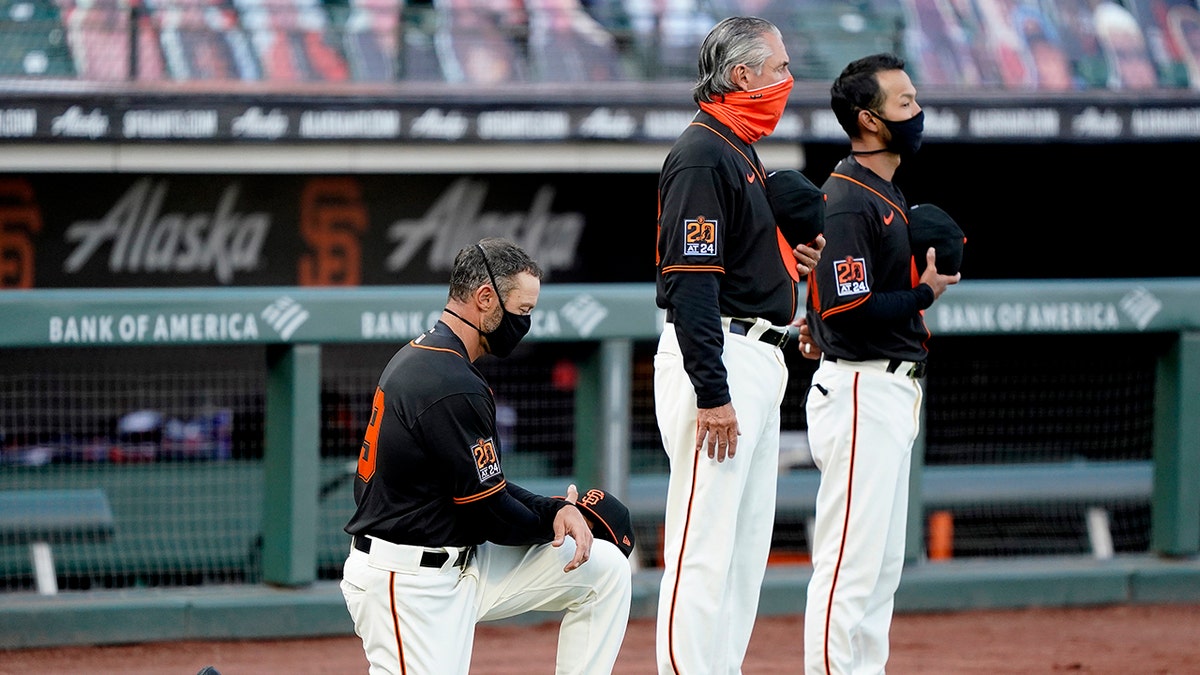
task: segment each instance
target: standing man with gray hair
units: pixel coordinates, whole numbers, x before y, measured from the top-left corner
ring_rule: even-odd
[[[663,548],[664,566],[657,615],[657,659],[659,673],[739,673],[753,627],[774,524],[781,404],[788,376],[782,350],[799,303],[798,281],[816,265],[823,239],[792,249],[778,229],[767,193],[767,172],[752,144],[773,131],[785,108],[793,83],[787,53],[777,26],[757,17],[730,17],[715,26],[701,45],[698,80],[692,93],[700,109],[669,152],[660,174],[657,249],[657,305],[667,312],[655,359],[655,402],[658,425],[670,465]]]

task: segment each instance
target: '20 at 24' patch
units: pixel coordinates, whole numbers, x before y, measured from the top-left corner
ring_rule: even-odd
[[[838,297],[858,295],[868,293],[870,289],[867,280],[865,259],[848,257],[842,260],[834,261],[837,293]]]
[[[501,473],[501,469],[495,444],[492,438],[480,439],[471,447],[475,462],[480,482],[483,482]]]
[[[717,221],[711,221],[700,215],[695,219],[684,219],[684,242],[683,256],[715,256],[717,252],[716,239],[716,233]]]

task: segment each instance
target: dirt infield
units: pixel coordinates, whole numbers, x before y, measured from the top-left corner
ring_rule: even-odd
[[[1092,608],[1034,609],[897,615],[892,630],[893,651],[888,670],[889,675],[917,674],[926,675],[977,673],[1063,673],[1164,675],[1200,673],[1200,605],[1136,605]],[[133,645],[0,651],[0,674],[191,675],[210,664],[223,675],[280,675],[366,673],[366,664],[356,637],[236,642],[186,642]],[[553,673],[556,625],[481,625],[479,630],[471,672],[476,675],[536,675]],[[760,617],[743,670],[744,675],[761,675],[800,672],[803,617]],[[646,675],[654,673],[653,620],[631,620],[615,675]]]

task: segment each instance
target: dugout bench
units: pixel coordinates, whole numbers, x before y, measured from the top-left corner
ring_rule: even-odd
[[[6,490],[0,491],[0,542],[20,545],[29,544],[30,557],[38,592],[43,595],[54,595],[58,593],[57,579],[51,544],[67,541],[103,542],[109,540],[114,532],[114,517],[105,492],[101,489],[66,489]]]

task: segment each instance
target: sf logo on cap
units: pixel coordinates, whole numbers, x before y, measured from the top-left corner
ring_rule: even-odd
[[[589,507],[594,506],[603,500],[606,494],[601,490],[597,489],[591,489],[580,498],[580,503]]]

